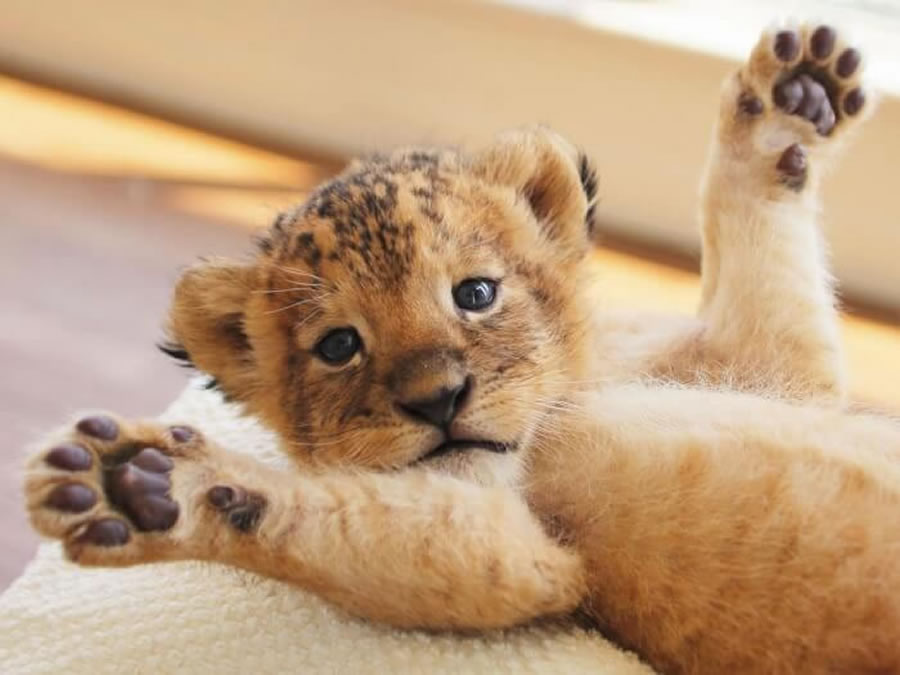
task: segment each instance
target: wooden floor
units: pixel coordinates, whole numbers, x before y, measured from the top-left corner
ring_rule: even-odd
[[[202,254],[236,255],[248,248],[248,231],[264,226],[278,209],[300,197],[331,170],[103,105],[0,78],[0,229],[0,496],[0,589],[5,588],[31,556],[37,542],[25,523],[20,490],[20,467],[27,444],[77,410],[107,407],[128,415],[151,415],[159,411],[181,390],[186,376],[155,350],[169,293],[180,268]],[[603,275],[609,280],[606,305],[690,311],[697,299],[697,275],[626,254],[608,251],[599,253]],[[847,318],[844,328],[858,398],[900,411],[900,330],[894,325]]]

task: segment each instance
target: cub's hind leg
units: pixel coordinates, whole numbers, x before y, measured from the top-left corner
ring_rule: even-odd
[[[860,52],[844,45],[832,27],[818,26],[764,33],[745,65],[726,82],[703,193],[703,294],[700,313],[705,325],[700,356],[706,366],[726,368],[729,381],[740,388],[779,390],[788,395],[838,397],[843,395],[844,377],[834,296],[822,236],[817,224],[821,176],[843,137],[862,120],[865,98],[859,83],[861,65]]]

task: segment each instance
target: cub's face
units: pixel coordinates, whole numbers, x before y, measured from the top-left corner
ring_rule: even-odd
[[[291,455],[308,465],[353,465],[385,470],[413,465],[431,466],[484,483],[514,482],[519,467],[575,381],[584,377],[589,341],[585,307],[579,293],[582,261],[588,248],[588,218],[594,179],[586,164],[563,140],[545,130],[506,135],[481,155],[463,156],[451,152],[405,151],[354,166],[315,193],[306,204],[276,220],[252,264],[206,263],[187,272],[177,288],[171,323],[173,338],[198,368],[212,374],[227,395],[242,402],[278,432]]]

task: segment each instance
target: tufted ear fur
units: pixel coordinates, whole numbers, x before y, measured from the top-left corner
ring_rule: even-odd
[[[475,170],[490,182],[513,187],[528,203],[547,237],[580,254],[587,252],[592,231],[597,189],[596,173],[586,156],[559,135],[543,126],[501,134],[493,145],[475,158]]]
[[[185,271],[176,286],[169,318],[170,342],[160,346],[163,351],[184,363],[212,376],[226,394],[240,399],[252,386],[254,369],[252,349],[244,328],[244,318],[254,274],[252,266],[219,259],[200,263]]]

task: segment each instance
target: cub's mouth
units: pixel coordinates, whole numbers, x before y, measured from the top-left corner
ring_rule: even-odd
[[[483,450],[499,454],[503,454],[512,451],[516,449],[516,443],[480,440],[454,439],[444,441],[417,459],[416,462],[423,462],[434,459],[471,450]]]

